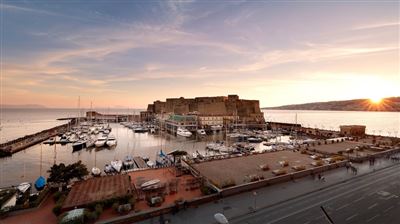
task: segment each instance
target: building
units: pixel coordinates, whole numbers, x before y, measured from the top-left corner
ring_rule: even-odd
[[[102,114],[95,111],[87,111],[86,114],[86,118],[87,120],[98,121],[115,122],[119,122],[134,121],[138,122],[140,121],[140,117],[139,115],[125,114]]]
[[[365,134],[366,126],[362,125],[344,125],[340,126],[340,134],[346,136],[356,136],[361,137],[365,136]]]
[[[127,196],[133,196],[133,191],[129,175],[113,175],[111,176],[105,176],[94,178],[92,178],[74,183],[71,190],[63,204],[62,209],[66,211],[71,210],[77,208],[83,208],[87,205],[115,198],[119,198]]]
[[[232,123],[239,124],[242,126],[264,127],[265,123],[264,115],[260,108],[258,100],[249,100],[239,99],[239,96],[235,95],[230,95],[226,96],[206,97],[199,97],[188,99],[182,97],[178,98],[167,98],[166,102],[156,101],[148,105],[148,113],[157,114],[163,113],[180,115],[197,114],[199,117],[199,122],[210,123],[220,123],[222,119],[224,124]]]
[[[202,128],[207,128],[212,126],[221,125],[219,126],[224,126],[224,117],[222,116],[200,115],[202,116],[198,116],[199,126]]]
[[[197,116],[195,115],[170,115],[168,119],[166,121],[165,119],[165,124],[164,124],[167,131],[174,134],[176,133],[178,128],[180,127],[185,128],[190,131],[192,132],[196,131],[198,127],[198,123]]]

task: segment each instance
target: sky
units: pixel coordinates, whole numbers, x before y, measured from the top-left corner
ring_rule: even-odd
[[[274,106],[312,102],[393,96],[400,96],[399,53],[399,1],[230,1],[134,1],[74,0],[44,1],[0,0],[1,22],[1,104],[38,104],[50,107],[76,107],[80,96],[82,106],[107,107],[144,108],[153,101],[173,97],[219,96],[237,93],[241,98],[260,100],[260,106]]]

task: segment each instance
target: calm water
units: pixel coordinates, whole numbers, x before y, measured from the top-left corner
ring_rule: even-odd
[[[81,114],[78,109],[4,109],[4,108],[0,110],[1,115],[0,118],[0,124],[2,127],[0,133],[0,143],[6,142],[26,135],[31,134],[66,123],[66,121],[57,121],[57,118],[63,118],[76,117],[80,115],[85,116],[84,111],[88,110],[81,109]],[[138,114],[139,109],[97,109],[95,110],[101,113],[130,114],[134,113]]]
[[[349,125],[353,124],[362,125],[366,125],[366,132],[369,134],[379,134],[387,136],[400,136],[400,112],[362,112],[340,111],[300,111],[278,110],[263,110],[266,121],[285,122],[292,123],[296,123],[296,113],[297,115],[297,123],[302,124],[301,126],[334,130],[339,130],[339,125]]]
[[[191,153],[197,150],[204,153],[206,143],[217,140],[223,140],[223,135],[219,134],[208,136],[204,139],[200,140],[180,138],[168,135],[164,136],[160,136],[149,134],[134,133],[130,130],[118,124],[112,124],[112,134],[116,136],[118,140],[118,144],[115,149],[87,150],[85,149],[78,152],[72,153],[72,145],[60,146],[36,145],[13,155],[12,157],[0,159],[0,186],[6,186],[15,185],[25,181],[34,182],[40,174],[40,153],[42,150],[42,175],[47,176],[46,172],[53,164],[62,162],[68,164],[81,160],[91,169],[96,162],[97,167],[103,169],[104,165],[114,159],[122,159],[128,154],[136,156],[148,156],[154,161],[157,152],[162,148],[166,153],[176,149],[185,150],[191,154]],[[367,133],[371,133],[386,135],[400,135],[400,113],[384,112],[341,112],[319,111],[288,111],[264,110],[266,121],[289,122],[295,122],[297,113],[297,122],[305,126],[332,129],[338,129],[339,125],[346,124],[362,124],[367,126]],[[7,109],[3,109],[1,139],[12,139],[60,124],[55,119],[61,117],[72,117],[78,114],[78,110],[52,109],[31,109],[25,110]],[[133,113],[133,110],[113,110],[109,113]]]

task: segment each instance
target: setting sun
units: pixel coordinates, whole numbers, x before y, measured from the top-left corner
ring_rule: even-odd
[[[380,97],[372,97],[371,96],[370,101],[375,104],[379,104],[382,100],[382,98]]]

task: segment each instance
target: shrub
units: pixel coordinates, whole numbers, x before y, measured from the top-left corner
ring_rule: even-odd
[[[119,203],[118,202],[114,202],[112,205],[112,209],[117,212],[118,212]]]
[[[56,204],[54,208],[53,206],[52,212],[57,216],[59,216],[61,213],[62,204]]]
[[[58,191],[57,192],[53,194],[53,198],[55,202],[57,202],[63,194],[62,192]]]
[[[100,216],[103,211],[103,205],[101,204],[97,204],[95,207],[95,211],[98,217],[99,216]]]

